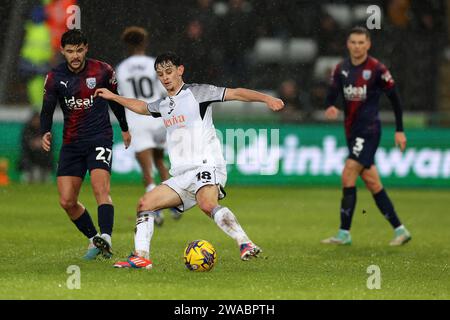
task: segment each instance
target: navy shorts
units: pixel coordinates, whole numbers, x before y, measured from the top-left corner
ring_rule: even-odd
[[[375,162],[375,154],[379,145],[380,139],[381,134],[373,134],[369,135],[358,135],[354,136],[347,140],[347,145],[349,150],[349,154],[348,158],[357,161],[367,169],[369,169]]]
[[[111,173],[112,155],[112,141],[108,140],[98,140],[100,141],[81,142],[77,142],[65,145],[62,146],[58,163],[57,176],[75,176],[84,178],[87,170],[90,172],[94,169],[103,169]]]

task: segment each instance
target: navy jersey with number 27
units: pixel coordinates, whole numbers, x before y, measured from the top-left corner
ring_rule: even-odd
[[[43,105],[41,115],[41,134],[51,131],[53,113],[58,101],[63,112],[64,118],[63,145],[78,142],[101,140],[112,140],[113,134],[109,116],[109,110],[108,106],[110,105],[119,121],[122,131],[128,130],[123,107],[99,97],[94,97],[95,90],[98,88],[108,88],[113,92],[117,92],[117,84],[114,71],[112,67],[106,63],[92,59],[86,59],[86,63],[84,69],[78,73],[74,73],[68,68],[67,63],[62,63],[47,74],[45,84]]]

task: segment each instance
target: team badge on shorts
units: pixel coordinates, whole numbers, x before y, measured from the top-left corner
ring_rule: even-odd
[[[94,89],[96,86],[96,78],[94,77],[90,77],[92,78],[87,78],[86,80],[86,84],[89,89]]]
[[[363,71],[362,75],[364,80],[369,80],[371,78],[372,72],[371,70],[363,70]]]

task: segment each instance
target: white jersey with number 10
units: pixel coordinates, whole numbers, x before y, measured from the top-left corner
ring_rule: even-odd
[[[118,90],[120,95],[130,98],[142,100],[148,103],[159,99],[167,95],[163,86],[162,86],[154,69],[155,58],[144,55],[133,55],[121,62],[116,69],[116,73],[118,82]],[[138,114],[126,109],[126,115],[132,137],[132,145],[139,150],[148,147],[159,147],[162,145],[157,141],[160,140],[157,136],[165,136],[165,132],[163,123],[160,119]],[[148,138],[149,134],[156,137]],[[150,141],[155,139],[155,143]]]

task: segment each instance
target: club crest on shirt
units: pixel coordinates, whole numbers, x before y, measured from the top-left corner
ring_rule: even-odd
[[[172,97],[168,97],[170,102],[169,101],[169,106],[170,110],[168,112],[169,116],[172,113],[176,105],[174,99]]]
[[[169,101],[169,106],[172,110],[175,106],[175,102],[173,98],[171,97],[169,97],[170,103]]]
[[[86,84],[89,89],[94,89],[96,86],[96,78],[94,77],[90,77],[92,78],[86,78]]]
[[[363,70],[362,75],[364,80],[369,80],[371,78],[372,72],[373,71],[369,70],[365,69],[367,70]]]

